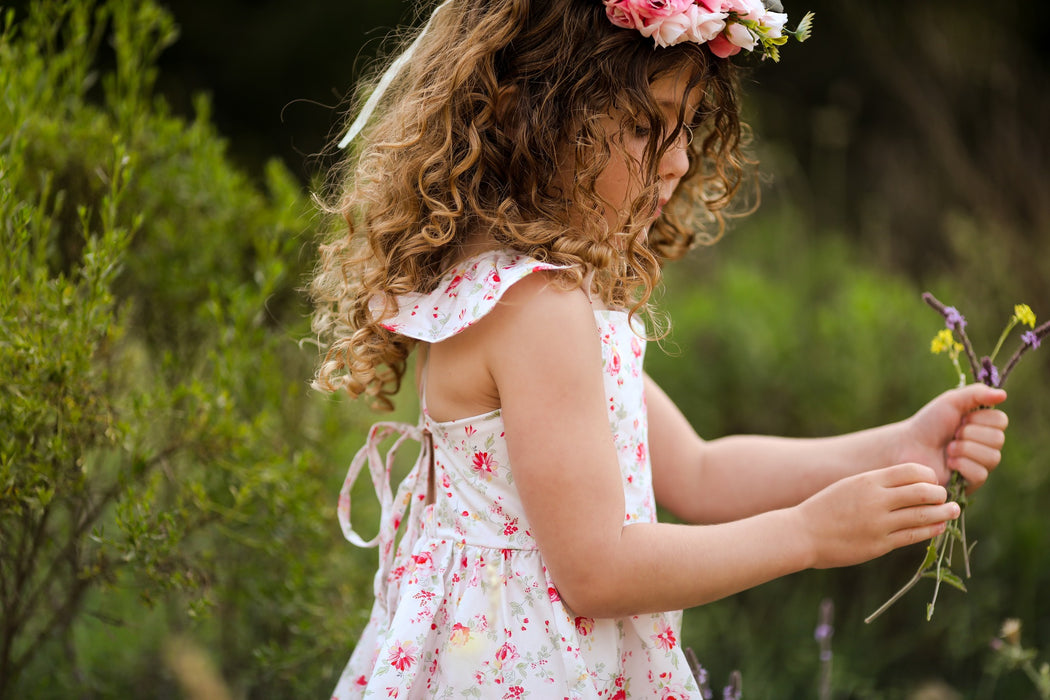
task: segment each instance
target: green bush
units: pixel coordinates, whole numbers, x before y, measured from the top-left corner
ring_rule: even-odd
[[[154,3],[119,0],[106,3],[36,2],[18,23],[6,12],[0,50],[0,218],[3,226],[0,315],[0,518],[0,697],[139,696],[173,695],[177,680],[162,654],[174,639],[188,639],[212,656],[236,696],[296,696],[328,692],[362,622],[375,557],[342,546],[334,514],[340,464],[360,437],[359,421],[335,403],[315,400],[307,384],[315,357],[297,342],[308,335],[306,310],[297,291],[311,262],[299,254],[309,239],[311,205],[283,166],[276,162],[252,178],[232,167],[202,98],[194,121],[175,118],[152,93],[155,57],[177,35],[173,19]],[[115,69],[99,77],[97,52],[105,36],[115,51]]]

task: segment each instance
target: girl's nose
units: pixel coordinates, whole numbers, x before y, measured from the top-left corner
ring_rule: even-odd
[[[689,154],[688,147],[689,135],[686,129],[664,154],[660,163],[660,176],[667,180],[680,180],[686,173],[689,166]]]

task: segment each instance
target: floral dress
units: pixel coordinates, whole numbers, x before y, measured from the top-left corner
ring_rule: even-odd
[[[339,501],[339,517],[346,538],[360,546],[378,546],[380,562],[374,585],[375,601],[369,621],[336,687],[332,700],[356,698],[573,698],[700,698],[700,694],[679,643],[680,613],[647,614],[620,619],[594,619],[577,616],[563,602],[545,567],[514,484],[500,411],[447,422],[434,421],[426,412],[425,396],[420,424],[377,423],[351,465]],[[631,329],[626,311],[597,310],[593,313],[601,343],[610,428],[617,448],[626,499],[625,523],[654,522],[656,517],[648,451],[643,374],[644,340]],[[512,252],[494,251],[467,260],[445,277],[433,293],[399,296],[396,313],[383,324],[392,331],[433,344],[460,332],[492,310],[509,287],[531,273],[558,268]],[[379,534],[367,543],[350,526],[350,487],[366,464],[383,508]],[[407,440],[418,440],[422,447],[414,467],[393,493],[390,483],[391,458],[379,455],[379,443],[395,436],[391,453]]]

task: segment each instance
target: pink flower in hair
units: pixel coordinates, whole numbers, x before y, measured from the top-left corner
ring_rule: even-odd
[[[727,58],[740,52],[741,47],[734,44],[727,39],[724,35],[720,34],[709,41],[707,45],[710,51],[716,56],[720,58]]]
[[[722,10],[728,12],[734,12],[741,18],[756,20],[766,11],[764,6],[760,0],[723,0],[722,5]]]
[[[623,28],[634,29],[638,28],[635,21],[635,16],[629,4],[629,0],[606,0],[606,13],[611,22],[616,26]]]
[[[794,31],[784,30],[787,14],[767,10],[763,0],[604,0],[608,17],[615,26],[639,31],[644,37],[652,38],[657,47],[671,46],[687,41],[699,44],[707,43],[712,53],[723,58],[738,54],[741,50],[756,51],[775,61],[779,60],[779,48],[789,36],[803,42],[810,35],[813,15],[809,12]]]
[[[704,43],[718,35],[725,27],[726,12],[708,12],[701,6],[690,1],[684,9],[676,14],[666,16],[642,18],[639,21],[640,26],[636,27],[644,36],[653,38],[657,46],[665,47],[688,41],[699,43]]]
[[[712,12],[704,11],[702,5],[695,5],[692,9],[695,11],[693,19],[693,30],[691,40],[697,43],[704,43],[709,42],[721,34],[726,25],[725,20],[727,14],[723,12]]]
[[[653,19],[672,16],[685,12],[690,6],[694,4],[694,0],[626,0],[626,4],[630,7],[636,16]]]
[[[657,46],[671,46],[691,39],[692,22],[688,14],[684,12],[674,16],[642,19],[643,25],[638,28],[642,35],[653,38]]]
[[[734,23],[727,25],[724,34],[728,41],[736,46],[749,51],[754,49],[756,43],[756,39],[752,32],[746,27],[740,24]]]

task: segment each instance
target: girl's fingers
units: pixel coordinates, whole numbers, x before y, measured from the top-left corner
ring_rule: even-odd
[[[990,472],[989,468],[966,458],[951,461],[950,466],[961,474],[966,481],[967,485],[967,493],[971,493],[984,484],[988,477]]]
[[[892,532],[887,538],[888,542],[892,549],[896,549],[902,547],[912,545],[929,540],[943,533],[946,528],[944,520],[933,524],[905,528]]]
[[[983,485],[992,469],[997,467],[1001,459],[1001,449],[1005,443],[1005,431],[1009,422],[1007,415],[1002,411],[991,409],[982,409],[968,415],[956,433],[956,438],[948,444],[946,450],[947,460],[949,468],[959,472],[966,480],[968,485],[967,491],[971,492]]]
[[[947,490],[939,484],[923,482],[919,482],[893,488],[889,495],[889,499],[886,504],[888,510],[893,512],[904,511],[915,508],[921,508],[933,506],[939,506],[945,503],[947,499]]]
[[[956,437],[956,441],[967,441],[985,445],[997,450],[1003,447],[1005,443],[1005,434],[1002,429],[997,428],[975,423],[969,423],[962,426],[957,433]]]
[[[951,399],[962,413],[968,413],[983,406],[993,406],[1004,402],[1007,396],[1005,390],[992,388],[982,384],[975,383],[949,392]]]
[[[949,444],[947,450],[949,461],[949,466],[957,469],[962,472],[961,466],[964,460],[969,460],[988,469],[994,468],[1001,461],[1001,451],[995,447],[973,441],[963,440],[956,440]],[[964,477],[968,475],[963,473]]]
[[[900,509],[892,513],[888,523],[891,535],[904,531],[919,529],[925,531],[938,529],[946,522],[958,518],[961,513],[959,505],[953,502],[949,502],[936,505],[924,505]]]
[[[963,424],[963,428],[972,425],[980,425],[1001,431],[1005,431],[1009,423],[1008,415],[1003,411],[995,409],[982,409],[969,414],[965,418]]]
[[[952,458],[949,462],[949,467],[959,473],[966,480],[967,486],[967,493],[971,493],[984,484],[987,480],[991,470],[995,468],[996,464],[989,464],[975,461],[969,458],[962,457],[960,458]]]
[[[933,469],[924,465],[915,463],[903,463],[879,470],[878,475],[882,486],[888,488],[895,488],[924,482],[933,485],[937,485],[937,476]]]

